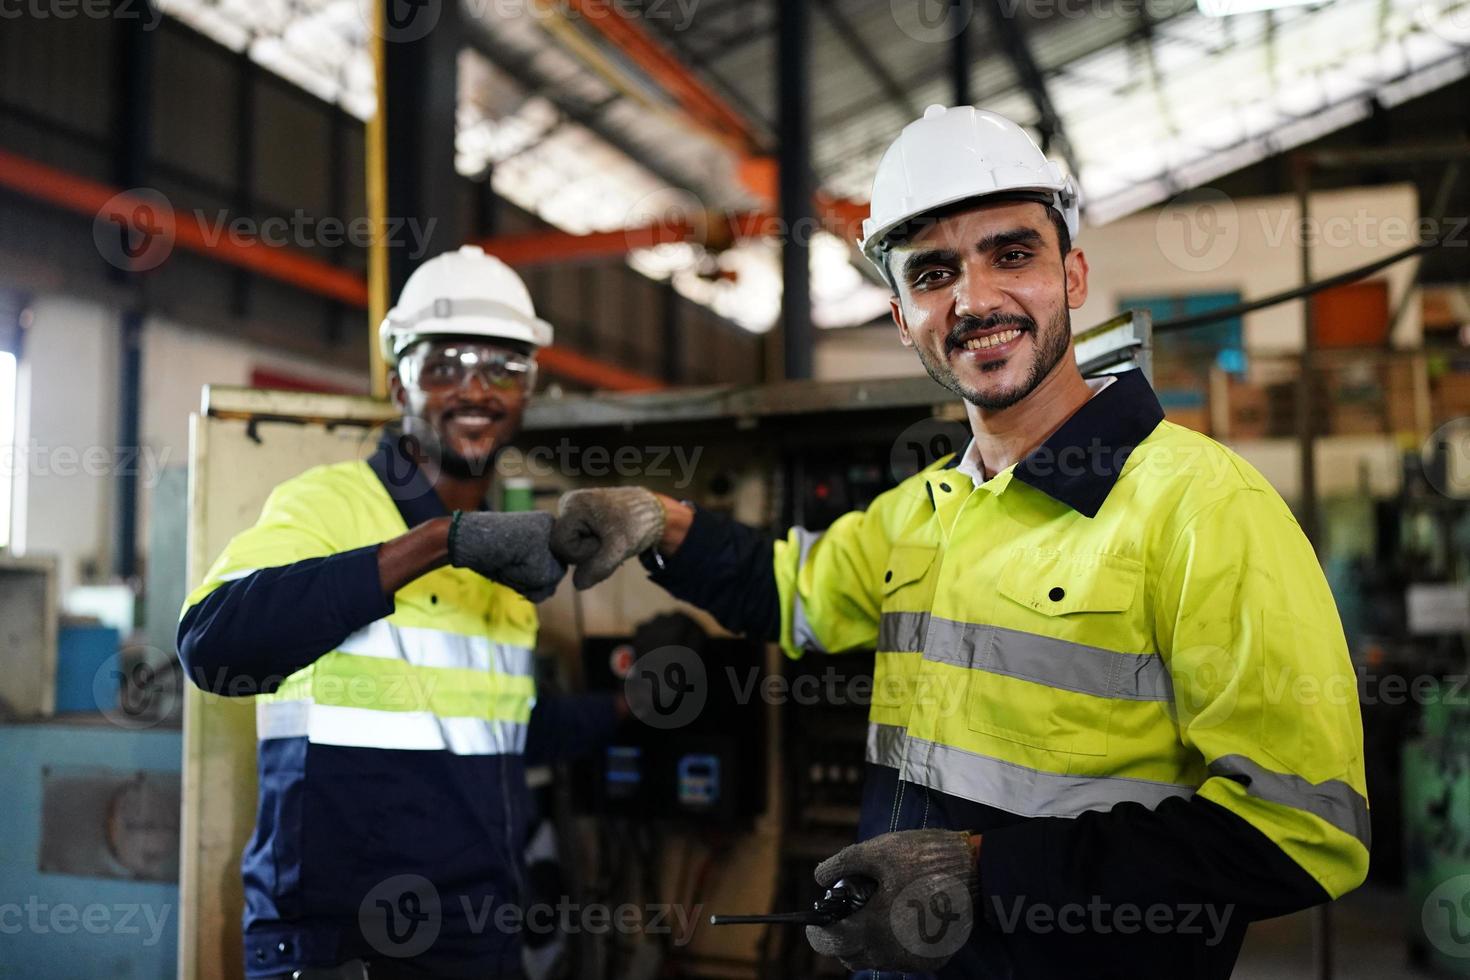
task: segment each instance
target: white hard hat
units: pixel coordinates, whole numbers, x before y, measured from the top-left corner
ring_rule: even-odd
[[[386,363],[394,366],[404,351],[419,340],[436,336],[472,336],[523,342],[538,348],[552,344],[552,326],[536,316],[531,298],[521,278],[500,259],[486,254],[479,246],[467,245],[432,258],[414,270],[379,329],[380,346]]]
[[[1079,228],[1079,194],[1073,180],[1048,159],[1028,134],[1012,121],[996,113],[967,106],[949,108],[932,104],[920,119],[907,125],[881,158],[875,175],[868,218],[863,222],[862,252],[887,276],[881,246],[890,233],[903,223],[939,208],[971,198],[1031,191],[1049,195],[1051,205],[1062,215],[1070,236],[1076,238]]]

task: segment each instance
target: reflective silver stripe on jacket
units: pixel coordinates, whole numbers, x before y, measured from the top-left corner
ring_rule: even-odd
[[[350,634],[336,649],[343,653],[404,661],[417,667],[446,668],[485,671],[523,677],[534,676],[534,653],[531,648],[494,641],[482,635],[469,635],[422,627],[402,626],[381,618]]]
[[[828,652],[816,636],[806,616],[798,582],[793,582],[794,596],[792,630],[794,644],[800,649],[818,653]],[[797,536],[800,548],[797,569],[798,579],[801,570],[805,564],[812,545],[822,536],[821,532],[813,532],[801,527],[796,527],[792,530]]]
[[[877,650],[883,652],[919,652],[923,650],[925,635],[928,629],[930,616],[927,612],[890,612],[881,614]]]
[[[305,737],[310,743],[363,748],[431,751],[447,751],[456,755],[507,755],[524,753],[528,726],[522,723],[466,717],[438,717],[426,711],[400,712],[318,704],[308,699],[256,702],[257,737],[261,740]]]
[[[1198,787],[1128,777],[1068,775],[1047,772],[924,739],[905,737],[900,778],[938,791],[1028,817],[1051,816],[1074,817],[1088,811],[1107,810],[1122,802],[1136,802],[1152,808],[1167,799],[1192,797]]]
[[[906,731],[905,727],[870,722],[868,728],[865,758],[868,763],[887,766],[893,768],[900,768],[902,763]]]
[[[884,613],[880,621],[878,650],[888,652],[922,652],[926,660],[1027,680],[1052,688],[1108,698],[1143,701],[1173,701],[1172,683],[1165,663],[1158,654],[1128,654],[988,624],[965,623],[918,613]]]
[[[1243,785],[1248,794],[1259,799],[1311,813],[1369,847],[1371,839],[1369,811],[1366,799],[1344,781],[1334,779],[1315,784],[1298,775],[1279,773],[1265,768],[1244,756],[1236,754],[1221,757],[1208,764],[1211,775],[1234,780]]]

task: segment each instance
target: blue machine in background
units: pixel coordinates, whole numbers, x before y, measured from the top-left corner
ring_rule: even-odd
[[[0,793],[0,980],[173,980],[178,970],[182,739],[173,633],[184,592],[186,471],[181,466],[164,471],[153,494],[144,630],[124,638],[116,628],[76,621],[63,624],[48,640],[55,645],[55,717],[24,715],[0,726],[0,767],[7,791]],[[30,648],[16,641],[17,617],[10,615],[12,658],[28,658]],[[15,593],[24,583],[14,575],[7,582],[13,600],[34,605],[29,592]]]
[[[179,905],[177,878],[181,734],[177,729],[123,730],[100,717],[95,721],[56,721],[0,726],[0,771],[6,772],[7,791],[0,799],[0,978],[19,980],[173,979],[177,969]]]

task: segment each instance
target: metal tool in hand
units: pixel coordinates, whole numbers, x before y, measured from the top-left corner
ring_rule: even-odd
[[[838,880],[826,892],[823,897],[815,901],[810,911],[747,915],[711,915],[711,925],[762,924],[810,925],[825,926],[847,917],[861,909],[877,889],[877,882],[863,877]]]

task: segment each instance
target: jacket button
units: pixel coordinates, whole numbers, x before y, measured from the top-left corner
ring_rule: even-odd
[[[951,488],[949,484],[943,482],[939,484],[941,490],[945,492],[950,492]]]
[[[894,573],[890,570],[885,573],[884,579],[885,583],[891,582]]]
[[[1059,587],[1052,587],[1048,593],[1048,597],[1051,601],[1058,602],[1062,600],[1065,596],[1065,592],[1063,588]]]
[[[438,599],[437,594],[431,594],[430,598],[431,604],[438,604]]]
[[[277,950],[280,954],[285,955],[289,954],[291,947],[289,942],[282,941],[277,944]]]
[[[267,954],[264,948],[259,947],[255,949],[255,960],[261,963],[265,962],[267,958]]]

